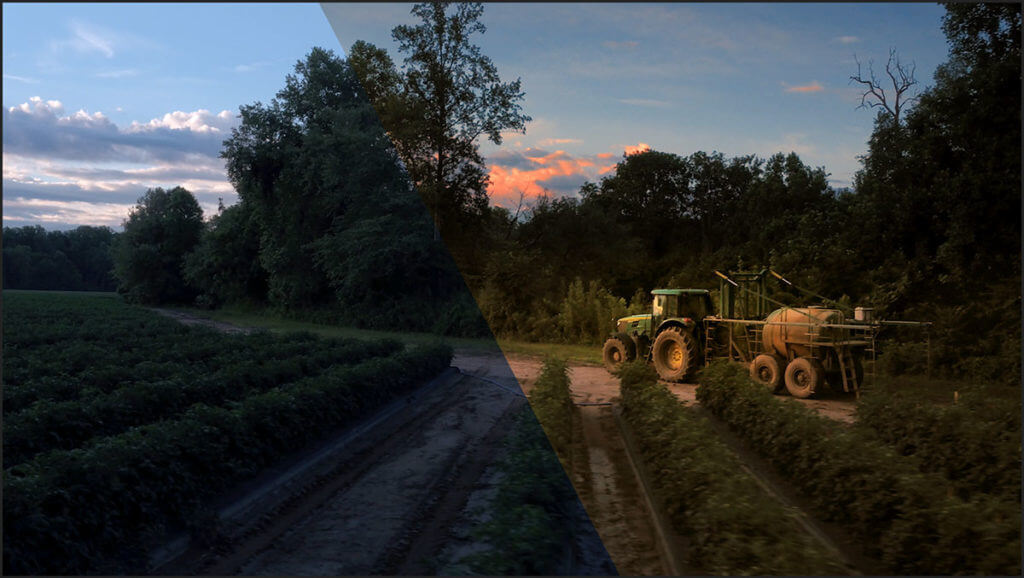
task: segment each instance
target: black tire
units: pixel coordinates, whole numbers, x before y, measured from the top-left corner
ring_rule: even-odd
[[[802,398],[807,398],[813,395],[821,387],[824,380],[824,369],[820,361],[814,358],[798,357],[788,364],[785,371],[785,386],[787,390],[793,397]]]
[[[604,345],[602,355],[605,366],[609,372],[614,372],[624,363],[631,361],[635,359],[635,351],[631,340],[617,335],[607,339]]]
[[[756,357],[751,364],[750,369],[751,379],[758,383],[763,385],[770,389],[773,393],[779,393],[783,388],[783,374],[784,360],[779,356],[767,354],[761,354]]]
[[[697,368],[697,348],[695,340],[691,334],[678,327],[671,327],[666,329],[656,337],[652,349],[652,356],[655,368],[662,380],[673,382],[682,382],[691,378]]]

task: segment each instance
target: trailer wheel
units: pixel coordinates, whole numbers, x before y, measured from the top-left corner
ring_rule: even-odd
[[[761,354],[754,359],[750,367],[751,378],[756,382],[764,385],[769,388],[774,393],[779,393],[783,387],[783,362],[778,356],[767,354]]]
[[[605,366],[609,372],[617,371],[623,363],[634,360],[635,358],[635,349],[632,342],[628,337],[624,337],[620,335],[615,335],[606,340],[603,349],[602,355]]]
[[[798,357],[788,364],[785,373],[785,387],[792,396],[798,398],[807,398],[813,395],[822,384],[824,376],[824,369],[820,361],[814,358]]]
[[[689,333],[685,332],[678,327],[669,327],[660,333],[655,339],[652,349],[654,366],[662,380],[674,382],[682,382],[691,377],[697,367],[697,347],[694,339]]]

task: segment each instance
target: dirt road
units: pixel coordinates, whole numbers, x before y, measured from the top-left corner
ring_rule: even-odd
[[[577,403],[597,403],[610,402],[619,395],[619,381],[602,366],[575,364],[570,364],[570,376],[572,380],[572,391],[574,399]],[[839,396],[827,390],[819,393],[816,399],[797,399],[785,394],[777,396],[781,400],[802,404],[824,416],[843,423],[853,423],[855,419],[856,402],[848,396]],[[539,374],[542,363],[541,358],[514,355],[508,357],[508,364],[527,392]],[[661,382],[681,400],[691,405],[697,405],[696,392],[697,384],[682,384]]]
[[[512,427],[511,416],[526,400],[503,357],[498,353],[457,356],[452,365],[460,369],[427,390],[385,408],[386,419],[373,419],[355,434],[344,439],[316,475],[302,473],[289,483],[267,482],[270,506],[222,507],[219,535],[208,545],[192,544],[188,551],[159,568],[159,573],[217,575],[352,575],[385,574],[420,575],[437,573],[456,555],[475,545],[466,522],[479,518],[478,509],[487,507],[486,493],[478,490],[492,488],[498,480],[495,466],[502,453],[503,440]],[[572,574],[603,574],[614,568],[579,502],[572,521],[578,542],[560,572]],[[242,488],[226,504],[251,501],[252,488]]]

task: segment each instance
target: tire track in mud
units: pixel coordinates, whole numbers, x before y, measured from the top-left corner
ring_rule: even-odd
[[[251,512],[240,514],[240,520],[218,523],[221,531],[205,544],[193,544],[185,554],[158,570],[161,574],[248,575],[346,575],[425,570],[422,553],[436,540],[443,541],[449,522],[460,513],[470,490],[495,453],[493,445],[501,443],[508,414],[526,400],[469,376],[452,374],[446,381],[418,397],[413,393],[396,412],[380,423],[370,418],[371,426],[338,454],[330,456],[330,470],[277,492],[287,496],[255,519]],[[486,374],[493,369],[485,364],[473,372]]]
[[[666,536],[658,524],[657,513],[645,491],[639,473],[633,468],[629,450],[612,415],[613,408],[609,405],[588,405],[579,407],[581,442],[585,455],[579,460],[574,460],[573,467],[577,490],[597,531],[620,573],[624,575],[678,575],[678,564],[674,562],[673,549],[667,545],[672,538]]]
[[[312,505],[304,518],[286,523],[273,541],[236,570],[244,574],[341,575],[383,573],[402,565],[407,551],[419,552],[414,548],[421,529],[442,506],[453,506],[439,497],[447,495],[456,504],[459,488],[448,485],[461,481],[464,486],[473,484],[462,479],[475,473],[471,457],[488,451],[486,444],[496,441],[489,434],[515,404],[516,399],[495,388],[480,387],[471,377],[461,376],[452,389],[438,390],[416,416],[397,415],[397,426],[374,430],[374,438],[385,438],[359,458],[348,461],[360,470],[343,489]],[[470,465],[462,477],[457,473],[468,461]]]

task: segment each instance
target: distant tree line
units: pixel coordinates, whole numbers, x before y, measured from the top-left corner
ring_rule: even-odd
[[[3,289],[88,291],[113,291],[118,283],[112,273],[114,263],[109,249],[117,235],[108,227],[81,226],[69,231],[46,231],[42,226],[3,227]]]
[[[903,100],[899,110],[879,106],[867,153],[850,191],[833,191],[824,167],[810,167],[794,153],[761,157],[698,152],[686,156],[657,150],[624,156],[613,171],[596,183],[586,183],[575,197],[543,198],[517,212],[490,205],[480,193],[488,178],[477,140],[524,127],[519,84],[501,82],[493,66],[467,38],[482,30],[479,6],[417,5],[424,26],[395,28],[395,37],[407,58],[399,70],[385,50],[357,41],[346,61],[323,49],[312,50],[269,104],[242,105],[240,122],[221,152],[240,201],[205,221],[187,190],[149,191],[132,213],[113,251],[121,291],[137,302],[197,302],[206,306],[240,304],[328,322],[467,335],[496,334],[529,339],[599,342],[614,316],[647,309],[649,290],[658,287],[716,287],[712,271],[770,266],[798,284],[843,302],[874,306],[884,316],[935,320],[936,358],[954,372],[970,367],[991,375],[1020,366],[1021,66],[1019,5],[949,4],[942,24],[950,45],[950,60],[937,69],[933,86]],[[461,57],[462,69],[430,56],[438,45]],[[794,303],[803,297],[779,290],[776,299]],[[8,238],[4,230],[5,288],[8,281]],[[999,358],[987,366],[976,360],[987,356]]]

